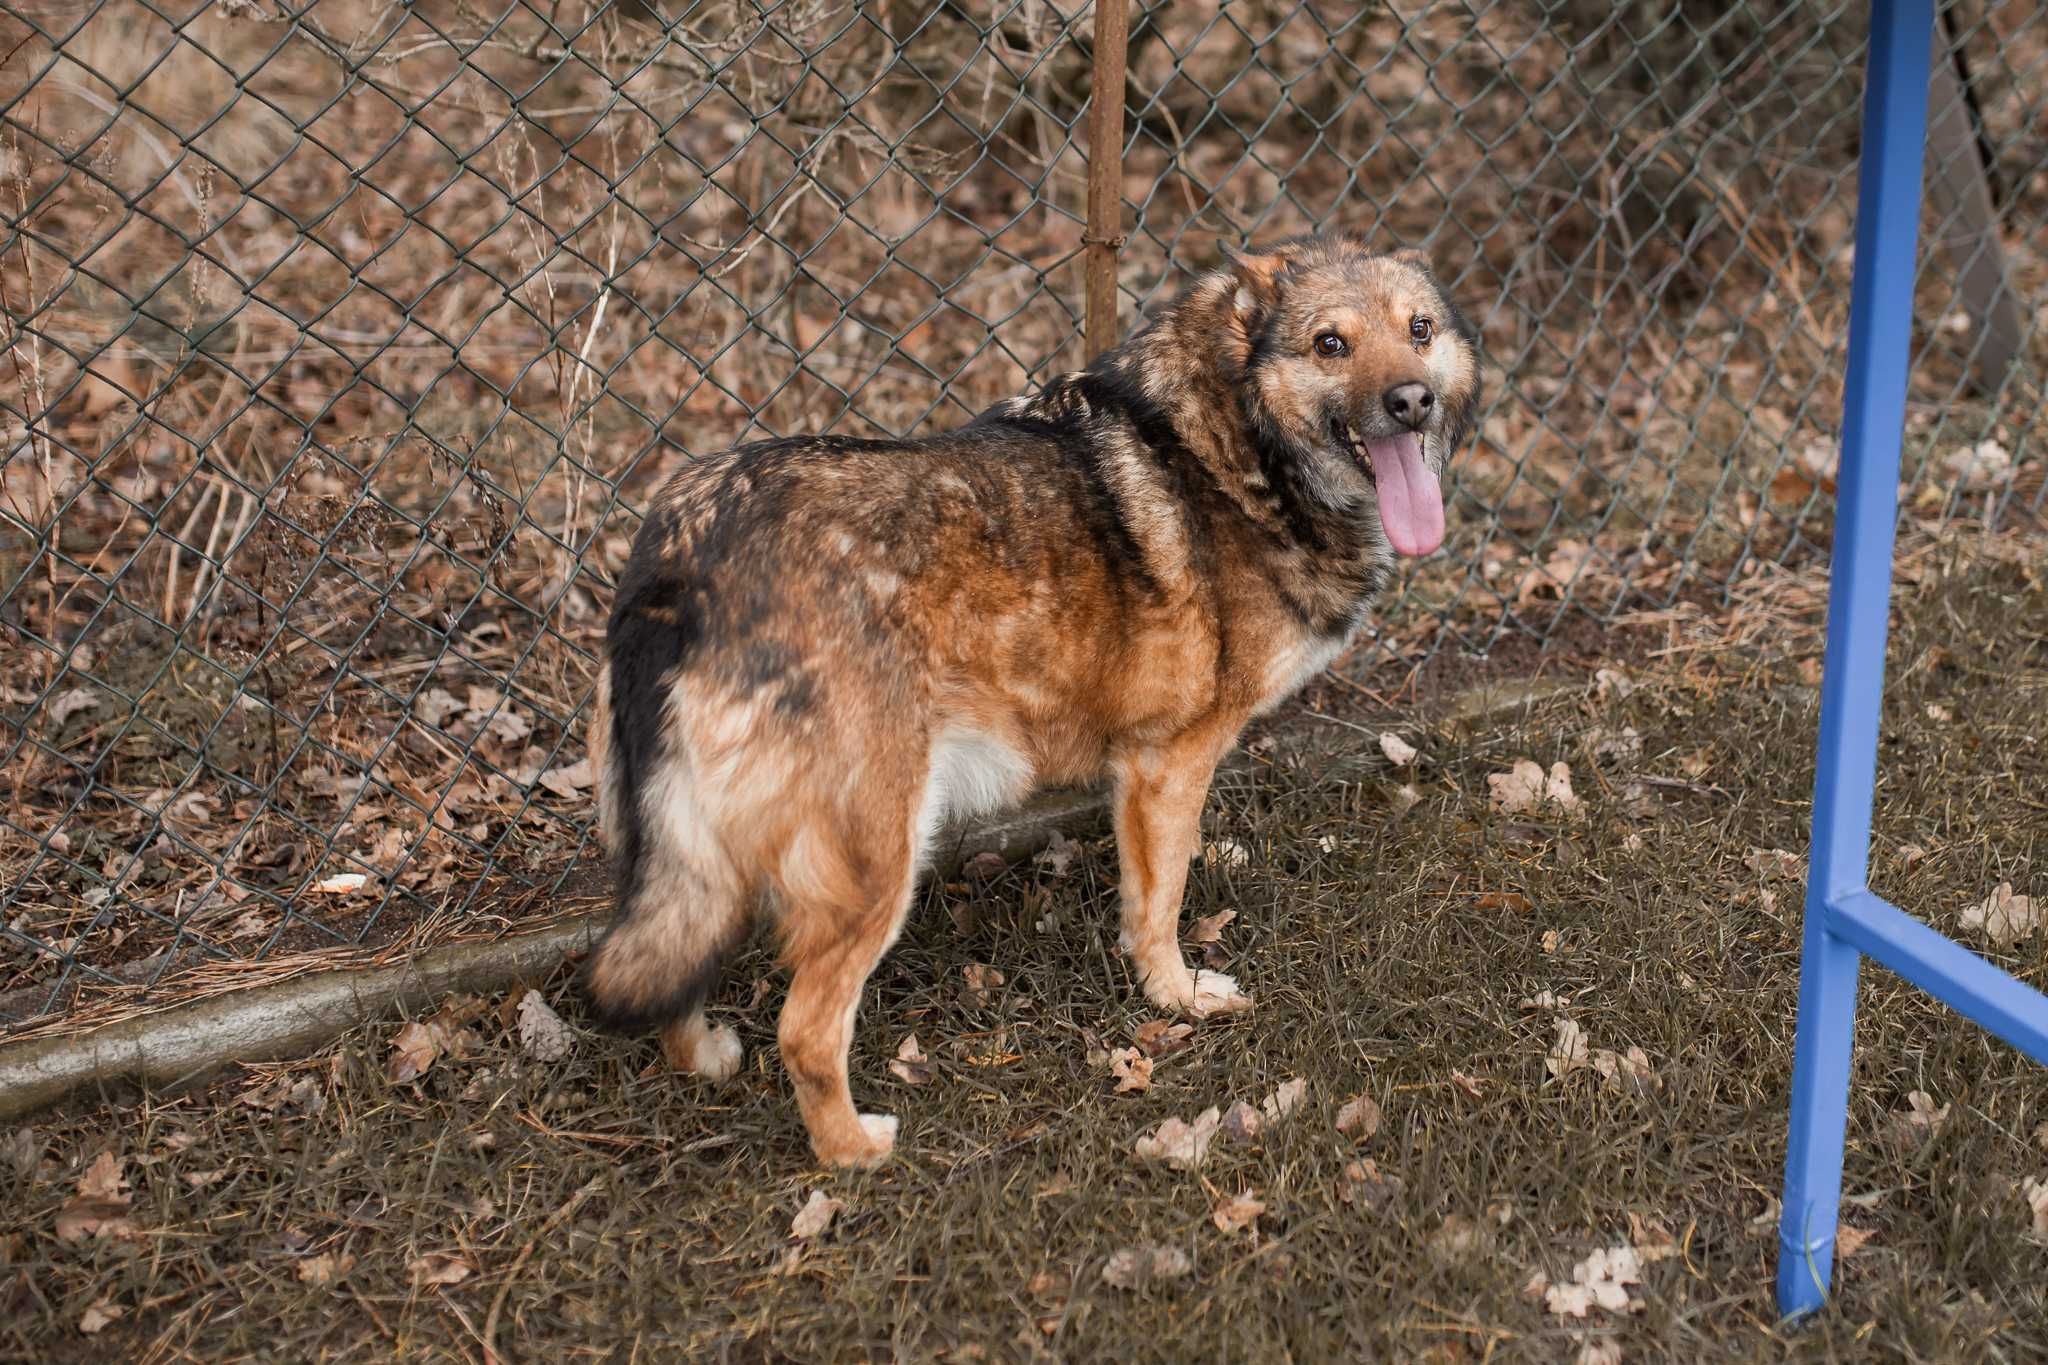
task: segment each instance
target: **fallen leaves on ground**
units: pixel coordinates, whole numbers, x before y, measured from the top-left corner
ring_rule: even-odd
[[[1044,869],[1052,878],[1064,877],[1070,870],[1080,851],[1079,845],[1057,831],[1053,831],[1046,847],[1033,856],[1034,865]]]
[[[1189,1044],[1194,1032],[1192,1024],[1155,1019],[1146,1021],[1135,1030],[1134,1039],[1136,1046],[1150,1058],[1159,1059],[1181,1050]]]
[[[1573,791],[1569,766],[1562,761],[1553,763],[1547,774],[1535,761],[1526,759],[1517,760],[1508,772],[1491,774],[1487,778],[1492,803],[1503,814],[1514,814],[1533,811],[1546,804],[1566,813],[1577,809],[1581,803]]]
[[[1553,1077],[1562,1079],[1573,1071],[1591,1064],[1588,1046],[1583,1028],[1574,1021],[1560,1017],[1555,1022],[1556,1038],[1545,1057],[1545,1067]]]
[[[1360,1094],[1347,1101],[1339,1110],[1334,1123],[1338,1132],[1349,1137],[1355,1143],[1365,1142],[1376,1134],[1382,1122],[1381,1107],[1368,1095]]]
[[[964,993],[969,1002],[978,1007],[986,1008],[993,1002],[996,992],[1004,985],[1006,978],[1002,972],[988,965],[975,963],[963,967]]]
[[[81,1315],[78,1324],[79,1331],[86,1335],[96,1335],[123,1315],[124,1309],[109,1298],[101,1298],[87,1307]]]
[[[933,1070],[914,1032],[905,1036],[888,1068],[889,1072],[907,1085],[919,1086],[928,1083],[933,1077]]]
[[[1221,1124],[1221,1110],[1213,1106],[1203,1111],[1191,1124],[1175,1116],[1164,1121],[1155,1132],[1139,1137],[1132,1148],[1140,1160],[1164,1163],[1175,1169],[1188,1170],[1201,1165]]]
[[[316,1285],[328,1285],[340,1280],[354,1267],[356,1257],[346,1252],[327,1252],[300,1260],[295,1267],[295,1275],[300,1282]]]
[[[2032,897],[2014,894],[2011,882],[2003,882],[1985,900],[1964,909],[1960,921],[1963,928],[1979,934],[1994,944],[2010,944],[2028,936],[2044,925],[2044,913]]]
[[[538,990],[528,990],[518,1003],[518,1032],[522,1049],[530,1056],[542,1062],[558,1061],[567,1056],[572,1048],[573,1037],[567,1024],[547,1004]]]
[[[1202,860],[1207,867],[1243,867],[1250,863],[1250,852],[1238,841],[1225,839],[1206,844],[1202,851]]]
[[[457,1284],[467,1279],[477,1268],[465,1257],[454,1253],[436,1252],[416,1257],[408,1263],[408,1270],[415,1285],[422,1288]]]
[[[1237,1195],[1219,1198],[1211,1210],[1211,1220],[1218,1230],[1227,1234],[1236,1232],[1254,1223],[1268,1206],[1256,1197],[1254,1191],[1246,1191]]]
[[[55,1222],[55,1233],[61,1241],[74,1242],[86,1239],[126,1239],[139,1235],[136,1226],[129,1216],[130,1200],[124,1191],[127,1184],[121,1159],[110,1151],[100,1153],[77,1181],[77,1193],[58,1209]]]
[[[1951,1106],[1947,1104],[1937,1106],[1932,1096],[1925,1091],[1915,1090],[1906,1095],[1907,1109],[1892,1116],[1891,1127],[1894,1136],[1908,1146],[1916,1146],[1938,1135],[1948,1118]]]
[[[1379,1209],[1390,1203],[1400,1190],[1402,1182],[1398,1176],[1383,1175],[1376,1162],[1369,1157],[1347,1163],[1344,1172],[1344,1181],[1338,1188],[1338,1200],[1348,1205],[1361,1201],[1369,1209]]]
[[[1641,1260],[1635,1248],[1623,1245],[1594,1251],[1572,1268],[1568,1282],[1553,1285],[1540,1275],[1532,1280],[1527,1288],[1540,1294],[1548,1311],[1556,1315],[1584,1318],[1593,1307],[1616,1313],[1639,1311],[1640,1306],[1629,1297],[1628,1286],[1640,1284]]]
[[[1836,1248],[1840,1257],[1846,1259],[1855,1255],[1875,1236],[1874,1231],[1843,1224],[1838,1226],[1836,1237]]]
[[[1154,1062],[1134,1047],[1118,1049],[1109,1055],[1109,1070],[1118,1083],[1115,1093],[1120,1094],[1146,1091],[1150,1087]]]
[[[1391,732],[1386,732],[1379,735],[1379,745],[1383,753],[1395,767],[1405,766],[1415,759],[1418,752],[1416,748]]]
[[[1156,1281],[1181,1279],[1192,1272],[1192,1261],[1183,1250],[1161,1246],[1124,1248],[1111,1255],[1102,1272],[1102,1279],[1114,1288],[1132,1290]]]
[[[483,1011],[483,1002],[474,997],[458,996],[449,998],[435,1014],[424,1020],[407,1022],[392,1037],[392,1054],[387,1063],[387,1076],[395,1083],[409,1082],[428,1071],[443,1054],[458,1059],[466,1054],[475,1041],[475,1035],[464,1025]]]
[[[2035,1238],[2048,1239],[2048,1175],[2038,1179],[2031,1177],[2023,1178],[2020,1193],[2031,1214],[2031,1233]]]
[[[1279,1123],[1290,1116],[1305,1095],[1308,1084],[1306,1078],[1297,1078],[1282,1084],[1261,1103],[1261,1112],[1267,1125]]]
[[[1220,942],[1223,928],[1238,916],[1236,910],[1225,910],[1213,915],[1197,919],[1190,927],[1186,935],[1186,942],[1192,945],[1202,945]]]
[[[835,1217],[844,1207],[843,1202],[826,1195],[823,1190],[814,1190],[792,1221],[789,1235],[802,1241],[820,1236],[829,1228]]]
[[[1220,1131],[1228,1141],[1241,1145],[1249,1145],[1257,1141],[1264,1125],[1258,1110],[1242,1100],[1234,1102],[1224,1113]]]

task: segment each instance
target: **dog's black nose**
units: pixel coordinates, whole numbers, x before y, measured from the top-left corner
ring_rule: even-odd
[[[1418,429],[1427,419],[1434,408],[1435,394],[1424,384],[1417,381],[1394,386],[1383,394],[1383,404],[1386,411],[1393,419],[1412,429]]]

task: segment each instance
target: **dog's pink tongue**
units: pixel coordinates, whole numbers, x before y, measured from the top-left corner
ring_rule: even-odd
[[[1439,549],[1444,533],[1444,512],[1439,481],[1424,463],[1421,436],[1410,433],[1394,438],[1366,442],[1376,481],[1380,516],[1389,543],[1400,555],[1425,556]]]

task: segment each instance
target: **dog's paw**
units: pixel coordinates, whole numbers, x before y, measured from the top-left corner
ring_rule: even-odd
[[[691,1068],[697,1075],[714,1082],[728,1081],[739,1071],[743,1058],[743,1050],[736,1031],[728,1026],[721,1026],[706,1033],[696,1050],[695,1065]]]
[[[663,1052],[673,1069],[698,1076],[713,1082],[723,1082],[738,1073],[743,1057],[743,1049],[735,1030],[728,1025],[704,1030],[686,1039],[664,1034],[661,1043]]]
[[[821,1162],[828,1166],[852,1169],[875,1169],[891,1155],[899,1126],[897,1115],[862,1113],[857,1115],[862,1140],[828,1150],[820,1148],[817,1153]]]
[[[1198,971],[1194,974],[1192,998],[1185,1008],[1187,1012],[1197,1017],[1246,1011],[1254,1007],[1252,998],[1240,991],[1233,977],[1210,971]]]

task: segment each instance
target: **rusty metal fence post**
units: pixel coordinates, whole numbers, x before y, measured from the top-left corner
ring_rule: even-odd
[[[1085,350],[1090,362],[1120,340],[1117,267],[1118,252],[1126,239],[1122,232],[1122,154],[1124,135],[1124,105],[1127,86],[1128,0],[1097,0],[1094,58],[1091,82],[1085,246]]]

